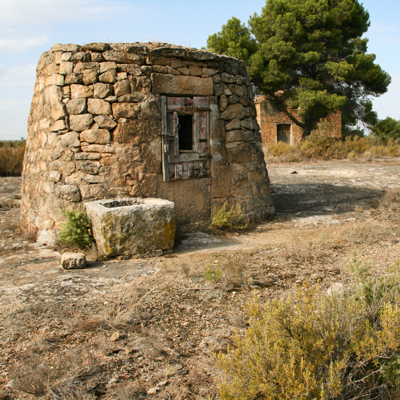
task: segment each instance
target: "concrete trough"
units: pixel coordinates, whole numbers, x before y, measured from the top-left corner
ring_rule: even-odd
[[[171,249],[174,244],[176,226],[175,207],[174,202],[156,198],[122,198],[118,199],[100,200],[85,203],[86,212],[91,223],[92,232],[96,243],[99,257],[110,257],[120,255],[127,255],[142,254],[150,251]]]

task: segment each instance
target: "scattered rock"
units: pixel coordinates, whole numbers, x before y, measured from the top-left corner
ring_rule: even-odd
[[[160,388],[158,387],[154,387],[150,389],[147,392],[148,395],[152,395],[158,393],[156,392],[160,390]]]
[[[72,269],[80,269],[85,268],[86,264],[86,258],[84,253],[63,253],[61,257],[61,266],[65,269],[67,270]]]
[[[335,282],[328,288],[327,293],[330,297],[331,296],[334,294],[338,295],[344,293],[345,288],[343,284],[339,282]]]

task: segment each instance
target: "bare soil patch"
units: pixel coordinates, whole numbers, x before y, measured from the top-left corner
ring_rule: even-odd
[[[248,232],[233,232],[216,238],[204,232],[180,237],[174,253],[152,258],[93,262],[85,270],[65,271],[60,266],[60,253],[32,244],[20,228],[18,199],[19,178],[0,178],[0,309],[2,320],[0,329],[0,398],[27,399],[40,397],[50,399],[199,399],[218,398],[217,373],[211,355],[212,351],[225,351],[234,332],[246,330],[247,320],[243,307],[256,293],[263,299],[281,296],[306,281],[328,288],[334,282],[346,282],[348,275],[346,264],[354,258],[371,263],[378,274],[400,259],[400,215],[398,199],[389,193],[400,189],[400,160],[379,160],[365,163],[345,161],[281,164],[268,166],[277,213],[276,217]],[[207,270],[220,271],[220,279],[205,280]]]

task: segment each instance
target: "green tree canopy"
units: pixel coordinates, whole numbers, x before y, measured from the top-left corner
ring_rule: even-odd
[[[209,37],[207,44],[211,51],[239,58],[247,62],[250,77],[259,90],[270,98],[280,110],[286,113],[290,119],[303,129],[303,137],[308,135],[320,119],[337,110],[342,110],[345,122],[350,125],[354,125],[358,122],[370,123],[376,121],[376,114],[372,111],[370,97],[385,93],[390,82],[390,77],[375,61],[375,55],[367,53],[368,39],[362,37],[369,27],[369,14],[357,0],[267,0],[260,15],[254,14],[250,19],[248,28],[235,17],[222,27],[222,31]],[[290,109],[299,109],[299,120],[291,113]]]
[[[390,117],[387,117],[387,118],[376,123],[371,129],[373,133],[373,134],[386,140],[390,138],[396,139],[400,139],[400,121],[394,119]]]

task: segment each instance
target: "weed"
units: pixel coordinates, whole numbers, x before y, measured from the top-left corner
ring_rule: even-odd
[[[59,241],[72,247],[85,248],[90,248],[94,242],[94,240],[89,230],[89,221],[86,215],[83,211],[77,210],[68,210],[66,209],[62,211],[67,220],[59,234]]]
[[[219,280],[220,280],[222,274],[220,261],[218,261],[218,262],[215,266],[211,264],[207,266],[205,271],[204,274],[204,278],[209,281],[216,282]]]
[[[220,229],[230,229],[234,230],[239,229],[245,229],[247,226],[247,224],[243,224],[242,217],[243,219],[243,212],[240,206],[227,210],[227,202],[224,202],[220,208],[214,210],[212,218],[212,227]]]

